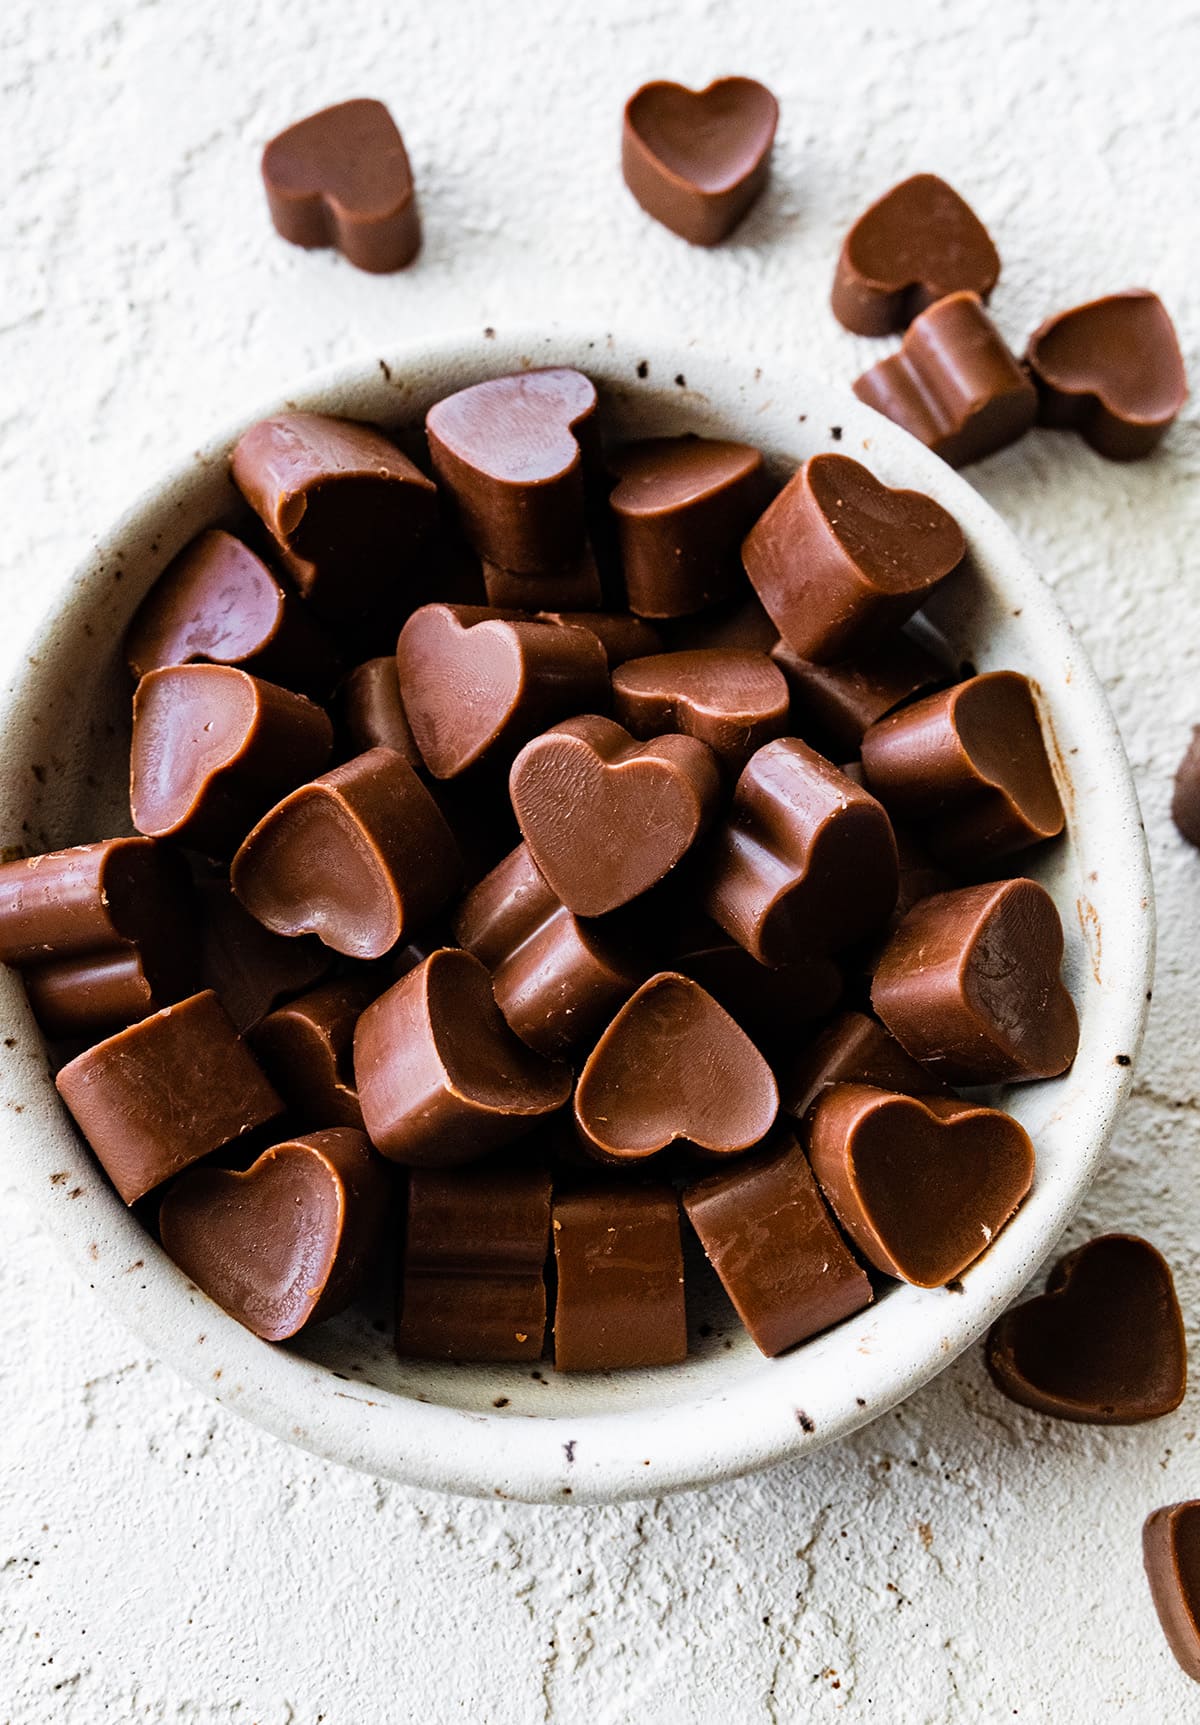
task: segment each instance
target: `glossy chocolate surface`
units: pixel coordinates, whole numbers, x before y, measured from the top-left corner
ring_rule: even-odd
[[[285,1000],[309,990],[328,973],[335,959],[332,951],[313,937],[287,938],[267,929],[241,905],[224,879],[201,883],[200,893],[204,911],[201,935],[201,986],[214,991],[238,1030],[244,1032]]]
[[[417,1167],[448,1167],[474,1160],[521,1136],[569,1100],[572,1078],[568,1068],[537,1055],[510,1030],[496,1004],[488,971],[472,954],[443,948],[405,975],[361,1014],[354,1036],[354,1072],[368,1136],[385,1157]]]
[[[704,908],[712,918],[762,964],[784,964],[851,945],[885,925],[896,901],[898,867],[895,841],[887,814],[873,797],[797,739],[782,739],[766,745],[753,756],[739,777],[730,815],[718,829],[709,847]]]
[[[245,1172],[205,1166],[186,1171],[167,1192],[159,1209],[163,1249],[210,1298],[259,1337],[271,1341],[286,1340],[308,1324],[334,1314],[354,1299],[382,1242],[390,1208],[388,1170],[359,1131],[336,1129],[316,1132],[268,1148]]]
[[[898,353],[883,360],[857,379],[852,387],[859,399],[902,427],[954,467],[964,466],[1015,442],[1034,424],[1038,399],[1030,380],[974,294],[962,292],[938,301],[911,323]]]
[[[482,1361],[534,1361],[542,1356],[547,1318],[547,1294],[544,1271],[550,1243],[551,1178],[541,1167],[514,1164],[450,1171],[414,1168],[409,1177],[404,1253],[397,1310],[396,1347],[401,1356]]]
[[[790,698],[793,727],[804,739],[835,760],[845,760],[858,754],[866,731],[893,710],[944,682],[948,674],[944,666],[911,636],[898,632],[840,664],[820,665],[803,659],[781,639],[770,647],[771,658],[786,678]]]
[[[920,493],[885,486],[861,464],[838,454],[819,454],[806,461],[750,531],[741,549],[746,572],[784,641],[802,658],[824,664],[860,654],[907,620],[965,555],[965,540],[957,523],[938,503]]]
[[[603,602],[602,582],[595,555],[590,546],[584,545],[578,553],[554,569],[532,573],[509,570],[486,558],[482,562],[482,574],[488,606],[510,608],[538,612],[544,609],[586,610],[599,607]]]
[[[629,660],[653,655],[663,651],[663,641],[659,632],[650,622],[623,612],[554,610],[537,612],[537,620],[554,623],[564,627],[577,627],[586,629],[596,636],[605,652],[610,672]]]
[[[334,246],[355,266],[371,273],[388,273],[406,267],[419,251],[421,236],[412,173],[401,135],[384,103],[358,98],[326,108],[291,125],[267,144],[262,156],[262,174],[272,221],[281,237],[304,248]]]
[[[206,990],[143,1020],[86,1050],[61,1069],[55,1081],[60,1095],[124,1201],[130,1205],[177,1172],[279,1114],[284,1106],[212,992]]]
[[[378,746],[398,752],[413,768],[423,768],[424,764],[408,722],[404,706],[395,656],[390,654],[365,661],[350,672],[341,685],[338,705],[342,731],[349,745],[349,754],[360,754]]]
[[[790,705],[788,687],[782,673],[765,654],[735,649],[704,649],[669,653],[627,662],[612,674],[614,717],[636,737],[651,738],[673,730],[692,736],[711,747],[727,769],[737,774],[757,748],[788,731]]]
[[[199,664],[164,667],[146,674],[134,695],[130,801],[134,825],[150,837],[175,839],[210,856],[228,856],[269,806],[305,779],[321,771],[332,751],[333,731],[326,712],[308,699],[231,667]]]
[[[605,463],[617,482],[610,494],[628,606],[637,615],[652,618],[672,618],[697,612],[744,591],[745,580],[739,557],[740,544],[766,503],[772,489],[759,450],[744,444],[693,437],[677,437],[630,443],[608,453]]]
[[[273,683],[307,693],[323,693],[333,680],[337,660],[323,634],[293,593],[287,590],[250,548],[225,530],[209,529],[195,537],[165,569],[137,610],[125,639],[126,657],[135,679],[163,666],[199,662],[233,665]]]
[[[719,803],[720,779],[715,756],[695,738],[672,733],[641,744],[615,722],[595,715],[566,720],[527,744],[512,766],[509,789],[514,811],[535,863],[559,899],[578,915],[594,917],[619,908],[664,879],[711,824]]]
[[[900,923],[879,960],[871,992],[872,1006],[907,1052],[939,1079],[961,1085],[1023,1081],[1059,1075],[1073,1063],[1080,1035],[1074,1003],[1060,976],[1064,939],[1058,911],[1043,887],[1029,879],[1013,879],[941,893],[918,903]]]
[[[894,817],[919,829],[921,842],[941,861],[960,867],[1007,855],[1062,833],[1064,817],[1029,680],[1015,671],[982,674],[916,702],[879,721],[867,732],[862,745],[862,764],[867,785]]]
[[[697,92],[669,80],[645,84],[627,101],[623,121],[622,166],[626,184],[644,211],[692,244],[712,246],[726,237],[750,209],[766,184],[779,107],[769,89],[752,79],[726,76]]]
[[[673,966],[700,984],[736,1020],[760,1049],[772,1055],[793,1045],[806,1026],[832,1012],[841,998],[843,985],[839,968],[830,958],[816,954],[792,964],[771,968],[760,963],[706,918],[701,926],[684,940],[671,942]]]
[[[185,939],[192,911],[188,874],[174,853],[147,837],[122,837],[34,856],[0,862],[0,961],[21,967],[148,944],[162,937]]]
[[[1099,454],[1116,461],[1142,458],[1155,448],[1186,402],[1187,382],[1182,353],[1173,323],[1157,294],[1138,288],[1092,301],[1051,317],[1031,336],[1025,359],[1038,392],[1038,423],[1054,428],[1077,430]]]
[[[598,1160],[616,1164],[643,1160],[678,1142],[716,1157],[735,1154],[758,1143],[772,1127],[778,1107],[778,1090],[766,1061],[733,1018],[701,986],[679,972],[661,972],[650,978],[624,1005],[596,1043],[579,1076],[574,1103],[576,1124],[586,1147]]]
[[[1010,1399],[1053,1417],[1091,1424],[1132,1424],[1164,1416],[1179,1405],[1185,1393],[1187,1365],[1185,1333],[1170,1268],[1155,1247],[1135,1236],[1112,1234],[1093,1239],[1056,1262],[1044,1293],[1009,1310],[990,1328],[985,1360],[995,1385]]]
[[[611,1182],[555,1194],[552,1231],[558,1294],[553,1329],[555,1366],[558,1371],[608,1370],[673,1364],[687,1357],[687,1334],[678,1201],[671,1187]]]
[[[521,844],[464,897],[453,924],[458,944],[474,954],[491,970],[496,1002],[511,1028],[537,1052],[554,1057],[595,1037],[637,986],[647,969],[628,942],[598,924],[577,918],[559,900],[535,865],[527,845]]]
[[[896,185],[860,215],[846,236],[837,266],[832,295],[833,313],[846,328],[859,335],[880,336],[901,330],[931,304],[956,291],[971,291],[986,301],[999,275],[1000,259],[988,232],[958,192],[934,174],[918,174]]]
[[[335,951],[360,959],[378,959],[445,905],[462,883],[462,863],[455,840],[432,796],[405,760],[393,750],[377,747],[299,788],[268,812],[248,836],[233,859],[230,880],[244,907],[269,929],[287,936],[314,934]]]
[[[610,699],[607,656],[597,635],[588,630],[568,628],[480,608],[435,604],[422,607],[404,625],[396,651],[400,682],[408,720],[426,766],[437,779],[451,779],[480,764],[507,766],[520,747],[547,726],[576,712],[606,710]]]
[[[831,1208],[859,1251],[880,1271],[922,1287],[938,1287],[958,1277],[988,1247],[1028,1193],[1034,1174],[1034,1148],[1020,1123],[998,1110],[943,1097],[910,1097],[858,1084],[839,1084],[821,1091],[809,1112],[804,1129],[811,1167]]]
[[[1200,1682],[1200,1500],[1191,1500],[1158,1508],[1147,1518],[1143,1530],[1143,1560],[1152,1597],[1165,1637],[1177,1662],[1189,1677]]]
[[[440,480],[454,499],[463,531],[479,555],[501,568],[525,574],[554,574],[581,555],[585,538],[584,486],[585,456],[594,450],[596,394],[591,381],[579,372],[564,368],[548,368],[487,380],[442,399],[429,410],[426,423],[431,458]]]
[[[250,1031],[247,1039],[273,1085],[286,1102],[290,1116],[307,1128],[364,1127],[353,1074],[353,1036],[359,1015],[381,991],[380,984],[367,977],[350,976],[331,980],[269,1013]]]
[[[789,1132],[779,1132],[766,1150],[684,1188],[681,1201],[712,1265],[755,1344],[767,1356],[777,1355],[867,1306],[873,1298],[869,1279],[838,1233],[799,1145]]]
[[[798,1122],[803,1121],[814,1101],[833,1084],[856,1084],[909,1095],[952,1095],[950,1088],[911,1058],[879,1022],[861,1011],[847,1010],[831,1021],[809,1045],[776,1065],[783,1109]]]

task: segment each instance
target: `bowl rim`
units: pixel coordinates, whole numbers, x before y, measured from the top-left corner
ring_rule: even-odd
[[[882,463],[968,521],[968,537],[1004,563],[1004,599],[1037,611],[1040,638],[1059,662],[1092,747],[1108,763],[1107,888],[1129,915],[1110,937],[1123,985],[1105,997],[1104,1041],[1123,1051],[1078,1098],[1088,1126],[1078,1163],[1031,1240],[1020,1230],[1021,1212],[973,1269],[962,1296],[945,1300],[943,1289],[919,1298],[943,1300],[930,1322],[880,1324],[883,1352],[857,1363],[837,1357],[837,1328],[715,1393],[646,1408],[578,1415],[515,1416],[441,1405],[345,1378],[293,1351],[262,1343],[216,1307],[176,1269],[104,1182],[92,1181],[75,1202],[64,1202],[65,1135],[75,1136],[40,1058],[6,1060],[3,1138],[10,1178],[53,1243],[146,1346],[206,1394],[288,1441],[327,1459],[407,1484],[470,1495],[577,1504],[646,1497],[715,1483],[819,1448],[871,1421],[940,1371],[1006,1307],[1059,1238],[1095,1173],[1130,1087],[1146,1015],[1154,956],[1154,913],[1149,861],[1132,775],[1103,689],[1059,605],[1000,516],[960,475],[845,390],[788,365],[787,382],[815,416],[827,410],[841,431],[827,447],[846,453],[869,446],[873,471]],[[601,353],[628,359],[631,388],[635,354],[663,377],[691,372],[747,379],[757,363],[752,350],[729,357],[661,335],[597,334],[550,322],[543,326],[452,330],[322,369],[220,432],[149,485],[95,542],[27,639],[0,705],[0,757],[15,744],[15,719],[36,689],[40,660],[96,599],[98,574],[123,542],[140,543],[170,494],[189,491],[255,419],[306,405],[330,412],[328,397],[350,394],[378,373],[402,376],[406,366],[476,367],[480,376],[542,364],[588,365]],[[788,1367],[816,1352],[837,1362],[828,1393],[801,1409]],[[40,1054],[40,1042],[15,972],[0,973],[0,1004]]]

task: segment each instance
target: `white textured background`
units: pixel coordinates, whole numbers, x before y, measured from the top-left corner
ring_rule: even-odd
[[[883,349],[840,331],[825,304],[842,231],[864,204],[908,171],[935,169],[959,187],[994,230],[1005,264],[993,310],[1016,345],[1045,314],[1112,287],[1153,285],[1174,312],[1199,383],[1196,203],[1200,15],[1190,0],[946,0],[630,1],[414,0],[5,0],[0,9],[0,416],[1,653],[11,650],[99,528],[167,461],[307,369],[443,326],[560,315],[625,326],[653,323],[730,348],[747,337],[847,381]],[[197,1725],[528,1725],[692,1725],[843,1718],[901,1725],[979,1720],[1164,1722],[1200,1717],[1200,1696],[1169,1660],[1142,1581],[1137,1538],[1149,1508],[1200,1492],[1199,1393],[1162,1423],[1108,1434],[1027,1417],[991,1391],[975,1350],[888,1418],[815,1460],[704,1494],[592,1512],[455,1502],[352,1476],[280,1446],[188,1390],[111,1322],[8,1203],[0,1232],[0,1720],[9,1725],[174,1721]],[[1194,410],[1150,463],[1116,469],[1067,436],[1037,433],[972,474],[1020,533],[1085,636],[1118,711],[1142,791],[1158,881],[1162,947],[1151,1029],[1129,1115],[1071,1239],[1111,1226],[1144,1230],[1172,1259],[1186,1314],[1200,1315],[1200,862],[1168,825],[1169,778],[1200,707],[1199,440]],[[256,154],[274,130],[326,102],[361,93],[386,99],[405,133],[418,181],[427,245],[411,272],[382,280],[276,240],[263,209]],[[733,244],[705,255],[653,226],[624,193],[616,158],[622,100],[652,75],[698,84],[729,70],[763,77],[783,103],[774,183]]]

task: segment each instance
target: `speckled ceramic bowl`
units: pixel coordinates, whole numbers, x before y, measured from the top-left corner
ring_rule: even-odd
[[[45,1229],[144,1342],[206,1393],[285,1439],[356,1469],[455,1492],[577,1503],[614,1500],[704,1484],[808,1452],[868,1422],[940,1371],[1010,1302],[1053,1246],[1094,1174],[1129,1086],[1142,1029],[1154,955],[1151,884],[1137,801],[1120,741],[1098,682],[1056,603],[1000,519],[964,479],[842,390],[782,369],[750,350],[731,358],[661,343],[519,330],[434,339],[344,368],[259,411],[299,406],[415,428],[433,399],[488,375],[557,362],[587,369],[602,390],[607,424],[630,436],[690,431],[738,437],[762,447],[781,470],[830,447],[866,460],[883,480],[928,491],[956,515],[968,536],[969,568],[936,597],[932,618],[957,652],[980,668],[1020,667],[1037,681],[1068,819],[1068,837],[1030,865],[1058,902],[1067,935],[1066,975],[1080,1010],[1083,1041],[1069,1074],[1001,1096],[1036,1142],[1039,1165],[1032,1195],[956,1292],[895,1286],[871,1308],[777,1361],[762,1359],[725,1305],[693,1313],[692,1353],[685,1364],[662,1370],[556,1378],[552,1368],[451,1366],[399,1361],[390,1350],[385,1308],[362,1307],[282,1348],[260,1343],[201,1295],[148,1238],[108,1186],[58,1100],[18,977],[0,973],[0,1013],[5,1033],[0,1084],[0,1154]],[[172,555],[202,527],[237,517],[226,461],[240,425],[171,471],[98,540],[0,698],[0,843],[19,852],[53,848],[126,830],[128,690],[119,641],[135,606]]]

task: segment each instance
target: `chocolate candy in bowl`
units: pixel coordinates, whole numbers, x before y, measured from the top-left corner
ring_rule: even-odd
[[[59,1102],[19,975],[0,971],[0,1005],[6,1025],[0,1136],[7,1169],[39,1221],[147,1344],[205,1391],[282,1437],[349,1465],[428,1487],[564,1502],[606,1501],[698,1485],[809,1451],[871,1419],[939,1371],[1010,1303],[1050,1250],[1095,1171],[1130,1080],[1143,1020],[1153,942],[1150,886],[1137,805],[1123,753],[1097,681],[1055,603],[991,508],[936,457],[837,390],[748,352],[733,358],[652,342],[523,329],[434,340],[384,356],[404,395],[388,384],[375,355],[249,414],[166,477],[109,531],[73,577],[0,698],[0,845],[21,856],[128,831],[129,680],[121,639],[139,603],[168,563],[204,529],[247,532],[247,512],[228,476],[230,451],[251,422],[287,411],[337,415],[381,425],[405,441],[433,403],[483,380],[534,366],[579,368],[595,381],[605,433],[615,444],[691,434],[757,446],[780,485],[810,456],[836,452],[864,464],[885,486],[927,494],[963,528],[968,556],[922,605],[944,663],[1023,672],[1033,684],[1067,821],[1064,838],[1019,853],[1018,866],[1054,899],[1066,934],[1064,979],[1080,1016],[1079,1054],[1064,1076],[988,1092],[988,1100],[1012,1113],[1037,1148],[1035,1184],[1014,1217],[963,1278],[963,1293],[889,1285],[873,1303],[778,1359],[765,1359],[721,1297],[689,1307],[688,1354],[661,1366],[555,1374],[549,1361],[468,1365],[396,1356],[386,1289],[277,1347],[260,1341],[212,1304],[160,1251],[108,1184]],[[595,1166],[577,1188],[661,1189],[657,1164],[643,1175]],[[513,830],[487,865],[498,864],[518,840]],[[713,638],[692,646],[765,645]],[[290,1126],[274,1125],[268,1142],[286,1141]],[[631,658],[659,650],[648,640]]]

